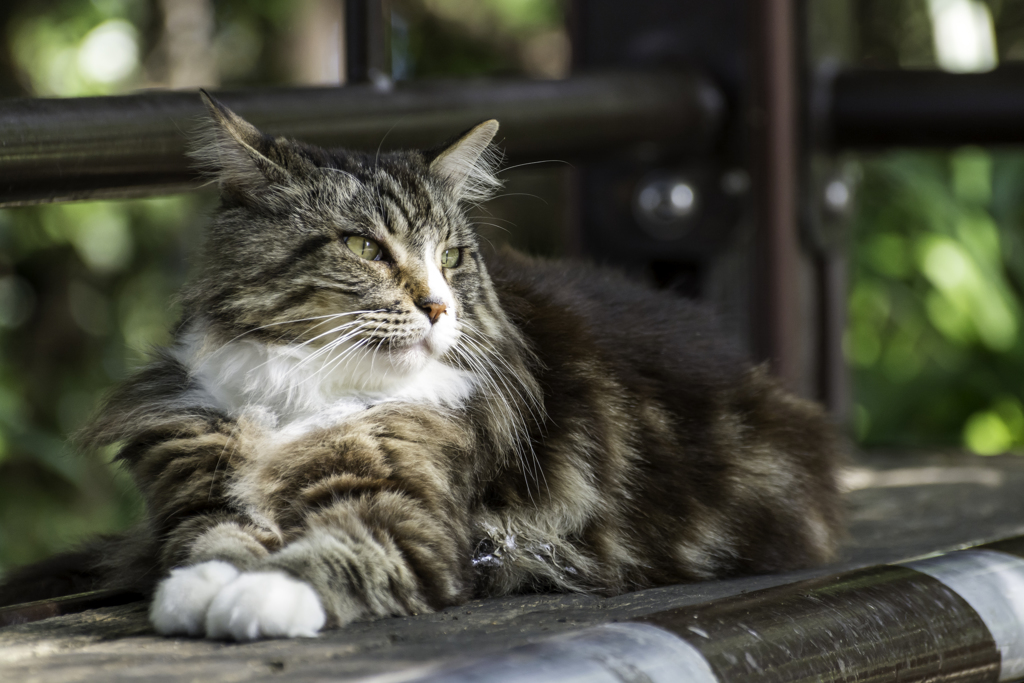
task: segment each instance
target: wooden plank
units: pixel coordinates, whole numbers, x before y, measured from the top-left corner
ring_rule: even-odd
[[[795,573],[664,587],[605,599],[584,595],[533,595],[478,601],[438,613],[353,624],[308,640],[270,641],[240,645],[181,638],[158,638],[148,626],[145,603],[100,608],[0,629],[0,681],[63,683],[100,680],[161,682],[187,680],[223,682],[288,678],[289,683],[351,680],[387,674],[398,680],[463,657],[496,656],[512,647],[538,641],[550,635],[597,624],[620,621],[865,566],[908,559],[936,550],[952,549],[1024,533],[1024,458],[1006,457],[987,458],[935,454],[915,457],[880,455],[849,471],[850,535],[839,561],[831,566]]]
[[[133,592],[116,590],[99,590],[77,594],[56,599],[36,601],[0,608],[0,627],[10,626],[27,623],[53,617],[83,612],[87,610],[122,605],[141,600],[143,596]]]

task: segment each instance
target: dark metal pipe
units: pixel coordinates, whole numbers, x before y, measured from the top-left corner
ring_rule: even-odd
[[[345,24],[346,82],[350,84],[363,83],[382,77],[391,78],[390,57],[390,0],[337,0],[345,3]]]
[[[623,622],[567,632],[485,658],[459,662],[405,679],[417,683],[564,683],[641,680],[699,683],[811,683],[824,681],[974,683],[1021,680],[1024,673],[1020,586],[1024,576],[1023,542],[1019,538],[897,565],[875,566],[648,614]]]
[[[369,66],[369,34],[367,30],[369,9],[369,0],[345,0],[345,28],[346,82],[350,84],[363,83],[368,81]]]
[[[828,86],[822,111],[816,112],[827,145],[833,148],[879,148],[891,146],[925,146],[944,147],[967,144],[1024,144],[1024,67],[1007,66],[982,74],[955,74],[933,71],[852,71],[838,73]]]
[[[768,360],[775,374],[792,390],[805,392],[801,336],[800,293],[797,277],[800,259],[797,225],[798,209],[798,128],[799,96],[796,45],[796,15],[793,0],[763,0],[750,4],[755,43],[752,59],[753,97],[750,128],[754,215],[756,222],[752,308],[753,353],[758,361]]]
[[[624,73],[575,77],[565,81],[442,82],[401,85],[385,93],[367,85],[338,88],[258,90],[216,93],[217,98],[268,133],[293,137],[316,144],[367,150],[432,146],[488,118],[498,118],[502,125],[498,141],[513,161],[601,156],[641,147],[648,156],[710,149],[717,141],[724,108],[722,96],[710,81],[695,73]],[[73,99],[17,99],[0,101],[0,206],[165,193],[194,187],[196,180],[185,154],[187,135],[205,113],[196,93],[153,92],[129,96]]]

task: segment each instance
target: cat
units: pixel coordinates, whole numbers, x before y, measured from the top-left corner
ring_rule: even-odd
[[[114,444],[147,504],[147,520],[126,535],[102,541],[75,561],[89,561],[97,585],[127,587],[152,595],[150,621],[158,633],[238,640],[307,636],[357,620],[421,613],[479,597],[534,591],[583,591],[605,596],[665,584],[792,569],[829,560],[842,533],[842,514],[836,479],[842,448],[822,409],[785,392],[764,368],[751,366],[719,334],[705,309],[601,268],[532,258],[505,249],[484,256],[466,211],[499,189],[493,140],[499,123],[487,120],[435,150],[360,154],[269,137],[203,92],[210,119],[191,154],[219,187],[221,199],[195,271],[182,292],[183,314],[171,345],[116,390],[79,439],[85,449]]]

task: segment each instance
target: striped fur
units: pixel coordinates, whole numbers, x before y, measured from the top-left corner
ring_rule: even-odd
[[[441,608],[476,596],[543,590],[589,591],[607,595],[661,584],[794,568],[828,559],[841,529],[835,470],[840,451],[821,409],[787,394],[761,369],[751,368],[717,335],[706,313],[687,302],[642,288],[604,270],[540,261],[504,251],[484,260],[464,208],[497,183],[483,153],[498,126],[489,121],[434,152],[405,151],[370,156],[270,138],[210,99],[211,123],[194,154],[221,187],[222,199],[196,271],[183,293],[186,314],[171,347],[116,391],[81,440],[88,449],[113,443],[148,503],[148,519],[104,563],[112,582],[149,591],[175,567],[207,566],[207,581],[233,581],[229,565],[250,576],[291,576],[313,588],[330,624]],[[379,243],[382,260],[360,259],[343,241],[352,235]],[[269,628],[238,634],[207,621],[205,633],[243,638],[293,633]],[[456,267],[440,266],[448,249],[460,250]],[[158,601],[177,584],[168,579]]]

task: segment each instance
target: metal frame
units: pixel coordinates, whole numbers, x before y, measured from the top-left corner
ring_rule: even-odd
[[[323,88],[224,91],[216,96],[271,133],[295,136],[315,143],[365,149],[431,145],[488,117],[502,121],[501,144],[513,159],[526,161],[560,156],[593,158],[646,143],[656,143],[661,154],[707,154],[722,143],[723,126],[731,113],[722,89],[710,78],[694,71],[672,72],[583,74],[564,81],[491,81],[400,85],[388,91],[369,85]],[[120,97],[0,100],[0,206],[161,193],[195,186],[185,155],[186,134],[202,117],[202,107],[194,93],[152,92]],[[1024,134],[1024,68],[1004,67],[986,74],[952,74],[921,71],[837,73],[816,99],[827,103],[813,114],[823,143],[831,149],[875,149],[890,146],[951,146],[965,144],[1023,144]]]
[[[799,269],[802,256],[798,226],[798,194],[801,159],[799,127],[800,98],[795,8],[793,0],[764,0],[751,3],[751,26],[755,27],[755,48],[752,52],[751,76],[753,93],[749,128],[753,210],[755,220],[752,300],[751,311],[751,343],[754,357],[770,361],[776,374],[791,388],[802,388],[807,382],[805,337],[807,322],[800,305]]]

